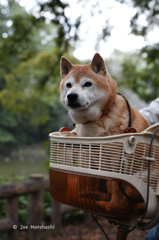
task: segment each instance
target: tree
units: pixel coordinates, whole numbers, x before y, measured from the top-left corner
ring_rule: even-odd
[[[62,28],[60,23],[58,26],[58,21],[45,22],[46,19],[39,14],[37,18],[34,14],[29,13],[15,1],[11,0],[5,5],[0,5],[0,16],[1,20],[0,37],[0,46],[1,48],[0,55],[0,131],[1,135],[0,140],[0,148],[3,149],[3,146],[7,146],[8,149],[24,143],[30,143],[36,140],[40,140],[47,137],[45,128],[56,131],[60,123],[67,121],[62,117],[60,121],[60,114],[62,115],[65,110],[58,105],[60,112],[56,110],[57,106],[56,102],[59,97],[59,84],[60,80],[59,67],[60,56],[65,51],[66,57],[71,49],[69,42],[69,39],[65,39],[65,36],[61,37],[62,42],[58,42],[58,34],[61,34]],[[57,10],[55,16],[60,20],[60,14]],[[54,1],[54,6],[60,4],[60,1]],[[65,4],[61,6],[61,9],[65,8]],[[55,116],[54,112],[59,113]],[[59,46],[63,43],[63,47]],[[59,124],[55,123],[56,120]],[[50,123],[51,119],[53,123]]]
[[[127,82],[127,86],[131,87],[134,91],[138,93],[140,97],[141,97],[147,101],[150,101],[159,96],[159,67],[158,69],[159,63],[159,42],[158,37],[154,44],[148,45],[144,47],[137,53],[129,54],[129,58],[125,58],[122,64],[123,70],[122,69],[123,74],[124,82]],[[129,1],[125,0],[116,0],[122,3],[131,4],[136,10],[136,14],[132,18],[130,22],[131,29],[131,33],[146,38],[148,36],[149,32],[156,28],[159,29],[159,1],[137,0],[133,0]],[[144,24],[142,26],[140,20],[141,16],[145,18]]]
[[[142,53],[131,53],[124,57],[123,60],[121,67],[122,67],[122,78],[121,83],[126,86],[130,88],[135,92],[143,99],[149,102],[159,96],[159,72],[158,65],[155,60],[148,62],[148,58],[144,59],[141,54]]]
[[[130,5],[136,9],[136,13],[135,14],[132,18],[130,22],[130,24],[132,31],[133,34],[143,36],[145,37],[149,32],[150,31],[152,31],[152,29],[159,26],[159,17],[158,19],[159,11],[159,4],[158,0],[151,1],[147,0],[130,0],[132,1],[124,0],[116,0],[119,2],[123,4],[124,3],[128,5]],[[141,26],[141,23],[139,21],[141,17],[141,16],[145,18],[145,20],[143,24]]]
[[[0,130],[5,138],[0,138],[0,144],[8,144],[13,146],[16,143],[26,143],[46,137],[46,129],[55,130],[54,126],[63,125],[66,119],[62,117],[65,110],[57,104],[57,98],[59,102],[59,84],[60,80],[59,67],[60,58],[63,54],[71,60],[75,64],[80,62],[72,56],[72,50],[75,45],[75,42],[79,39],[78,30],[81,25],[83,15],[79,13],[75,20],[71,20],[66,14],[69,5],[61,0],[50,0],[38,3],[38,9],[32,9],[29,13],[15,0],[10,0],[4,5],[0,4],[0,17],[1,21],[0,36],[0,107],[1,113]],[[148,101],[158,95],[158,68],[159,46],[157,42],[156,45],[144,47],[138,56],[136,54],[124,56],[122,63],[122,76],[127,85]],[[137,8],[137,13],[131,20],[132,33],[144,36],[148,33],[150,26],[157,26],[158,20],[158,14],[157,5],[151,4],[146,0],[142,0],[141,4],[136,0],[132,0],[133,6]],[[100,14],[105,11],[97,0],[93,2],[80,0],[77,4],[89,5],[91,17],[96,12]],[[111,34],[111,29],[109,25],[109,19],[105,20],[97,38],[97,42],[101,39],[107,40],[107,37]],[[142,28],[137,21],[140,16],[146,10],[148,24]],[[115,0],[117,1],[126,3],[126,0]],[[55,112],[59,114],[55,118]],[[136,64],[137,60],[141,64]]]

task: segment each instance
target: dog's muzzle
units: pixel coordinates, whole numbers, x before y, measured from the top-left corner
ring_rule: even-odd
[[[77,93],[71,93],[67,95],[67,106],[68,106],[73,109],[76,109],[81,107],[81,104],[79,102],[79,98]]]

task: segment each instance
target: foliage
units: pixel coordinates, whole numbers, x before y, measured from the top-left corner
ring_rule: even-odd
[[[150,45],[143,47],[139,53],[129,54],[128,58],[125,58],[122,64],[122,70],[123,74],[124,82],[127,82],[127,86],[131,88],[141,97],[147,101],[151,101],[159,96],[159,67],[158,69],[159,61],[159,44],[158,39],[154,39],[154,43]],[[133,0],[129,1],[125,0],[116,0],[122,3],[125,3],[132,6],[136,9],[136,12],[130,21],[131,31],[132,34],[146,38],[149,32],[156,29],[159,29],[159,1],[137,0]],[[145,21],[140,21],[141,17]]]
[[[29,209],[28,196],[26,195],[22,195],[18,197],[18,225],[27,225],[27,221]],[[44,222],[46,223],[51,222],[51,197],[49,192],[47,191],[48,192],[44,192],[43,203],[43,214]],[[23,176],[19,176],[15,175],[10,178],[5,178],[1,176],[0,177],[0,184],[11,183],[9,182],[16,181],[20,181],[24,180],[24,178]],[[6,207],[5,209],[6,203],[6,199],[0,199],[0,219],[2,219],[6,218]]]
[[[18,224],[19,226],[23,224],[24,225],[28,224],[27,223],[28,214],[29,210],[28,196],[24,195],[23,195],[18,198]],[[51,197],[49,192],[44,192],[43,207],[43,213],[44,221],[47,222],[51,222],[51,215],[52,211],[51,206]],[[6,199],[0,199],[0,219],[4,219],[6,216],[6,212],[5,207],[6,203]]]
[[[2,105],[8,110],[13,114],[20,111],[24,118],[28,119],[31,125],[37,124],[42,124],[46,123],[49,119],[50,115],[48,107],[55,107],[55,103],[59,97],[59,88],[60,80],[59,71],[59,66],[55,68],[53,72],[52,71],[54,65],[57,60],[57,48],[53,52],[43,52],[36,57],[27,61],[20,63],[17,68],[14,68],[12,72],[5,77],[6,81],[6,86],[1,92],[0,96]],[[45,86],[41,87],[47,79]],[[8,102],[8,98],[13,100]]]
[[[43,207],[43,212],[44,220],[47,221],[51,222],[52,209],[51,204],[51,197],[50,192],[44,192]]]
[[[17,124],[17,123],[13,116],[10,115],[6,112],[2,111],[2,109],[0,109],[1,110],[0,113],[1,124],[0,125],[0,143],[4,144],[9,143],[7,142],[13,143],[15,142],[15,138],[14,138],[13,134],[11,134],[10,130],[18,125]]]
[[[27,224],[27,220],[29,211],[29,207],[28,196],[23,195],[18,198],[18,217],[19,225],[23,224],[25,225]],[[44,192],[43,201],[43,215],[44,221],[45,223],[50,222],[51,222],[51,216],[52,212],[51,203],[51,197],[49,192]]]
[[[27,224],[26,223],[26,219],[27,221],[28,215],[29,205],[27,196],[23,195],[21,196],[19,196],[18,201],[18,217],[19,225]]]
[[[133,34],[142,36],[146,36],[149,32],[151,30],[155,27],[158,27],[159,25],[159,17],[158,19],[159,11],[159,3],[157,0],[153,1],[145,0],[130,0],[132,1],[124,0],[117,0],[118,2],[123,3],[130,5],[136,9],[136,13],[135,14],[132,18],[130,22],[130,24],[132,31]],[[145,20],[143,24],[141,26],[141,22],[139,21],[142,15],[143,18],[144,17]]]
[[[56,29],[52,30],[50,25],[46,25],[40,18],[38,19],[33,16],[25,12],[23,8],[19,6],[16,2],[10,1],[8,6],[4,9],[4,6],[1,6],[1,13],[5,11],[9,13],[5,16],[3,13],[2,20],[4,17],[3,28],[5,28],[5,32],[3,31],[0,41],[1,48],[0,65],[3,70],[1,80],[5,85],[1,90],[1,105],[7,110],[11,110],[11,112],[20,112],[25,117],[33,113],[33,118],[35,119],[39,117],[39,122],[45,122],[48,118],[48,114],[45,104],[46,100],[46,96],[42,97],[42,92],[46,92],[46,89],[41,90],[39,84],[44,85],[44,82],[50,77],[53,84],[45,87],[51,90],[50,91],[54,97],[57,97],[57,85],[58,81],[56,78],[58,69],[56,69],[52,72],[54,65],[57,60],[57,56],[59,51],[51,41],[56,33]],[[45,39],[41,37],[42,33],[47,38],[47,35],[51,36],[49,43],[47,41],[47,48],[50,46],[55,48],[54,55],[51,50],[50,53],[46,52],[46,47],[40,42]],[[10,21],[10,27],[7,27],[6,20]],[[41,98],[40,105],[39,102],[39,98]],[[48,33],[47,30],[51,30]]]
[[[28,196],[26,195],[22,195],[18,197],[18,225],[27,225],[27,221],[29,209]],[[51,196],[49,191],[45,191],[44,193],[43,200],[43,218],[45,223],[47,224],[51,222],[51,216],[52,212],[51,203]],[[72,213],[68,213],[63,216],[63,222],[69,224],[67,223],[71,223],[76,220],[83,221],[84,217],[84,212],[81,210],[79,210]],[[23,176],[19,176],[15,175],[10,178],[5,178],[1,176],[0,177],[0,184],[9,183],[13,181],[20,181],[24,180],[24,177]],[[6,212],[5,207],[6,203],[6,199],[0,199],[0,219],[4,219],[6,216]]]
[[[50,0],[48,1],[43,2],[45,3],[40,4],[40,11],[45,16],[45,12],[49,12],[51,21],[58,26],[58,36],[56,39],[56,43],[58,46],[62,46],[61,49],[65,49],[69,42],[70,42],[74,47],[77,40],[79,40],[80,41],[83,36],[81,38],[80,34],[80,30],[79,32],[82,22],[83,23],[90,18],[93,18],[96,13],[99,14],[97,15],[103,14],[103,16],[106,16],[105,12],[107,9],[102,7],[102,4],[97,0],[92,1],[84,0],[75,0],[74,2],[77,6],[77,10],[79,7],[79,11],[76,11],[76,17],[71,19],[68,17],[72,14],[66,14],[69,9],[69,4],[62,0]],[[110,35],[111,31],[111,27],[109,23],[109,19],[106,17],[107,18],[103,21],[101,29],[98,29],[97,37],[95,41],[97,42],[96,47],[97,47],[99,40],[107,40],[107,39]],[[85,8],[89,9],[89,10],[86,17],[82,10],[87,9]]]
[[[123,60],[122,65],[122,79],[121,83],[130,88],[140,96],[140,97],[148,102],[158,97],[159,95],[159,72],[158,65],[157,63],[159,58],[154,61],[149,61],[148,56],[144,59],[141,54],[142,53],[135,53],[127,55]]]
[[[58,94],[59,85],[59,81],[55,80],[55,78],[57,75],[55,71],[51,76],[50,72],[54,65],[54,61],[56,61],[56,55],[49,53],[44,53],[44,51],[41,55],[36,58],[20,63],[17,68],[14,68],[12,72],[6,76],[6,88],[1,91],[1,102],[4,107],[12,113],[20,112],[24,118],[28,118],[31,124],[42,124],[46,122],[49,118],[49,113],[47,105],[53,106],[53,104],[57,98]],[[49,76],[47,83],[43,89],[39,88],[41,83],[45,77],[47,72]],[[12,99],[12,101],[8,101],[8,99]],[[60,69],[56,69],[57,72]]]
[[[0,118],[0,152],[5,154],[10,152],[14,148],[26,144],[48,139],[48,133],[59,129],[61,125],[66,124],[67,119],[63,116],[66,111],[61,105],[57,104],[59,100],[59,85],[60,81],[59,66],[60,56],[65,52],[65,56],[71,56],[67,53],[71,50],[69,42],[71,38],[65,30],[68,25],[71,31],[73,24],[70,25],[68,17],[66,19],[64,9],[68,6],[60,1],[50,1],[40,5],[39,13],[33,10],[29,12],[19,5],[18,1],[11,0],[4,4],[0,4],[0,16],[1,20],[0,37]],[[48,12],[48,9],[52,9],[51,21],[47,22],[46,12]],[[78,62],[75,58],[71,57],[75,63]],[[65,18],[64,22],[60,19]],[[67,39],[65,37],[67,33]]]
[[[5,218],[6,214],[6,210],[5,207],[6,203],[6,199],[0,199],[0,220]]]
[[[66,223],[69,224],[73,223],[75,221],[83,221],[84,219],[84,211],[82,210],[77,210],[77,211],[69,213],[64,214],[63,219],[63,221],[66,225]]]
[[[59,66],[60,58],[63,54],[71,60],[75,64],[80,62],[77,59],[73,58],[71,54],[76,41],[81,38],[78,34],[81,24],[85,19],[83,15],[79,12],[74,20],[70,18],[67,12],[69,5],[62,0],[50,0],[36,4],[36,7],[28,11],[19,4],[19,1],[14,0],[10,0],[0,5],[0,16],[1,20],[0,27],[0,116],[0,151],[4,153],[9,152],[14,148],[26,144],[30,144],[36,141],[47,140],[49,132],[58,130],[60,126],[68,124],[68,119],[64,116],[66,112],[62,106],[56,103],[59,101],[59,85],[60,81]],[[157,42],[155,45],[143,48],[140,56],[133,54],[131,57],[125,56],[123,61],[119,63],[122,64],[122,75],[125,83],[135,91],[143,98],[149,101],[153,98],[158,96],[158,70],[159,46]],[[132,33],[138,35],[145,36],[152,27],[158,27],[159,20],[158,17],[158,1],[151,3],[147,0],[137,1],[139,0],[116,0],[116,1],[132,5],[136,9],[136,13],[131,20]],[[100,15],[106,11],[98,1],[93,2],[81,0],[75,3],[84,8],[89,6],[91,18],[97,13]],[[98,34],[97,41],[106,40],[110,36],[111,30],[109,23],[109,18],[103,24]],[[145,15],[145,25],[143,26],[139,23],[140,17]],[[135,65],[135,61],[141,62]],[[116,71],[113,77],[120,71]]]

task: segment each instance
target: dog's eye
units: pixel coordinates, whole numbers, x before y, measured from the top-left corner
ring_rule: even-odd
[[[88,87],[92,86],[92,83],[90,82],[86,82],[83,87]]]
[[[72,86],[72,84],[71,83],[67,83],[66,86],[67,88],[71,88]]]

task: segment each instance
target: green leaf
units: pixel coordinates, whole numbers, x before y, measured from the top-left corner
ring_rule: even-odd
[[[13,135],[10,133],[2,129],[0,129],[0,143],[4,143],[2,144],[7,143],[14,143],[16,141]]]
[[[14,117],[3,111],[1,111],[0,114],[0,125],[6,127],[16,127],[17,125],[17,123]]]

